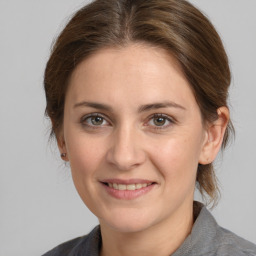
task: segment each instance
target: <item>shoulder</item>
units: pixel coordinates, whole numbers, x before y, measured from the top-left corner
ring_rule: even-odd
[[[210,212],[201,203],[199,206],[197,202],[196,210],[194,210],[195,216],[195,222],[191,232],[184,242],[180,247],[172,256],[236,256],[256,256],[256,245],[236,235],[230,231],[219,226],[214,218]]]
[[[101,239],[100,230],[99,226],[97,226],[87,235],[73,239],[57,246],[50,251],[42,255],[43,256],[74,256],[83,255],[98,256],[101,244]]]
[[[218,227],[215,239],[215,243],[216,247],[215,249],[216,253],[216,256],[227,256],[231,255],[238,256],[256,256],[256,245],[238,236],[230,231],[225,229],[221,227]]]
[[[45,256],[65,256],[72,255],[71,252],[76,248],[82,246],[80,245],[86,243],[87,237],[88,237],[87,235],[85,236],[76,238],[72,240],[66,242],[62,244],[61,244],[54,248],[50,251],[42,255]]]
[[[198,217],[197,230],[195,234],[201,236],[201,241],[196,244],[200,244],[201,250],[202,255],[217,256],[230,256],[228,255],[237,256],[256,256],[256,245],[242,238],[230,231],[218,225],[214,218],[208,210],[204,207],[201,211]]]

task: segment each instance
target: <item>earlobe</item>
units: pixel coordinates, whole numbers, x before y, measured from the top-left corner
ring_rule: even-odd
[[[67,151],[65,142],[64,137],[65,136],[61,135],[57,138],[57,142],[60,153],[61,158],[65,161],[69,161]]]
[[[67,152],[66,147],[63,131],[58,131],[54,130],[55,135],[56,137],[58,148],[59,148],[60,156],[64,161],[69,161]],[[53,118],[51,118],[52,126],[53,127],[55,127],[55,122]]]
[[[207,164],[212,163],[216,157],[221,147],[226,129],[229,121],[229,111],[227,107],[221,107],[217,110],[218,118],[213,122],[208,124],[208,126],[206,129],[206,136],[203,145],[199,160],[199,163],[204,165]]]

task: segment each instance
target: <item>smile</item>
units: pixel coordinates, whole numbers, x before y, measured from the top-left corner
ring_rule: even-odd
[[[125,180],[115,179],[107,180],[101,181],[101,185],[102,184],[104,189],[107,193],[110,196],[120,200],[132,200],[145,195],[150,192],[150,191],[156,187],[157,183],[149,180],[135,179]]]
[[[146,183],[130,184],[124,184],[110,183],[106,183],[106,185],[109,185],[107,186],[116,190],[127,190],[131,191],[136,190],[143,188],[144,188],[153,184],[152,182],[150,183]]]

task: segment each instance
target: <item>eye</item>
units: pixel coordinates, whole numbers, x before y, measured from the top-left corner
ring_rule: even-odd
[[[90,127],[95,127],[100,126],[98,127],[104,126],[108,126],[109,124],[109,123],[104,117],[99,114],[95,113],[96,114],[91,114],[83,117],[81,121],[82,124]]]
[[[165,125],[166,121],[167,121],[166,118],[160,117],[156,117],[152,119],[154,120],[153,121],[154,125],[158,126],[162,126]]]
[[[152,126],[156,129],[162,129],[168,127],[173,123],[175,122],[169,117],[165,115],[161,114],[154,114],[150,119],[148,123],[149,126]]]

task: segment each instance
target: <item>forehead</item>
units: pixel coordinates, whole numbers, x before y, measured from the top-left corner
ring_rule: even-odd
[[[67,98],[71,98],[74,102],[97,97],[98,101],[103,101],[107,103],[123,102],[125,100],[131,104],[146,104],[151,101],[173,100],[187,103],[191,100],[194,104],[195,100],[189,84],[185,77],[179,64],[174,57],[169,54],[166,50],[142,44],[132,44],[125,47],[115,48],[108,48],[100,50],[79,64],[71,76]]]

